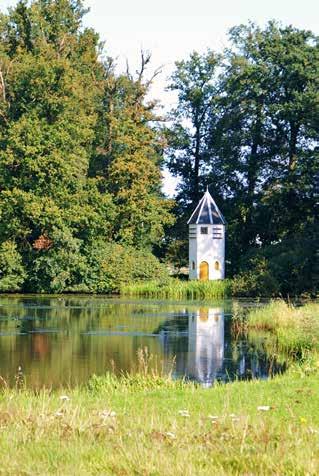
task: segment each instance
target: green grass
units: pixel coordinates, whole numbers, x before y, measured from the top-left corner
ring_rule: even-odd
[[[198,299],[202,300],[227,298],[231,296],[231,280],[205,281],[184,281],[172,278],[166,283],[162,283],[155,281],[153,281],[123,285],[120,292],[126,296],[132,296],[165,299]]]
[[[140,370],[138,375],[92,377],[86,386],[52,392],[45,390],[34,392],[22,388],[8,389],[3,381],[0,393],[0,475],[7,475],[184,475],[319,475],[319,415],[318,406],[319,384],[319,361],[317,336],[319,313],[319,304],[310,304],[300,309],[278,302],[251,312],[246,316],[247,332],[268,334],[277,340],[286,334],[288,343],[292,332],[305,335],[305,342],[310,343],[301,363],[295,362],[285,374],[266,381],[235,382],[227,385],[219,384],[210,389],[204,389],[193,384],[180,381],[175,382],[160,372],[150,371],[147,354],[140,351]],[[289,349],[298,348],[300,341],[292,338]]]
[[[300,307],[296,307],[282,300],[280,301],[272,301],[266,306],[259,308],[250,311],[248,317],[242,321],[244,332],[248,332],[251,336],[253,331],[265,331],[274,336],[275,341],[271,341],[279,351],[284,353],[288,356],[303,358],[308,355],[309,351],[319,351],[319,304],[311,303]]]
[[[310,374],[292,372],[288,375],[275,378],[269,382],[261,381],[245,382],[223,385],[207,390],[189,384],[175,383],[158,378],[156,383],[145,378],[136,378],[132,381],[121,379],[93,379],[87,388],[56,392],[42,391],[36,394],[26,391],[5,390],[0,396],[0,452],[1,462],[0,475],[45,475],[49,474],[70,475],[215,475],[238,474],[315,475],[319,473],[319,421],[318,402],[319,384],[318,373]],[[259,410],[258,406],[269,407],[268,411]],[[59,399],[66,394],[69,400]]]

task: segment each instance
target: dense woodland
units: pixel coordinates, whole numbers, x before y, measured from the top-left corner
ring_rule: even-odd
[[[167,264],[177,269],[187,263],[187,218],[207,185],[227,220],[227,275],[236,279],[238,294],[292,294],[317,291],[319,278],[318,175],[319,169],[319,39],[312,33],[270,22],[263,30],[253,24],[235,27],[229,32],[229,46],[221,55],[209,50],[202,54],[194,52],[187,58],[177,62],[167,88],[176,91],[178,101],[167,117],[159,116],[156,102],[147,99],[152,80],[150,55],[142,53],[140,71],[118,73],[113,59],[109,58],[96,32],[83,26],[84,8],[80,0],[35,0],[19,2],[16,7],[0,15],[0,291],[71,292],[107,292],[119,289],[122,283],[153,279],[167,281]],[[167,199],[161,192],[161,169],[165,166],[180,179],[175,201]]]

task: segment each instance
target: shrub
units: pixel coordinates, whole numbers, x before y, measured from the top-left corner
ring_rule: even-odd
[[[74,238],[67,232],[58,231],[53,235],[53,245],[50,249],[34,252],[34,257],[30,271],[31,276],[28,282],[29,291],[58,293],[65,292],[82,292],[105,293],[116,292],[126,283],[156,279],[165,282],[168,278],[168,272],[155,256],[148,252],[137,250],[131,247],[127,247],[111,242],[100,240],[84,246],[82,241]]]
[[[80,249],[81,241],[72,237],[68,231],[55,230],[52,234],[53,242],[53,246],[49,249],[33,252],[33,259],[30,264],[29,279],[26,286],[28,291],[37,292],[48,292],[59,293],[67,291],[88,292],[89,290],[84,281],[88,271],[86,257],[81,254]]]
[[[127,247],[110,242],[97,241],[85,250],[90,271],[87,276],[86,281],[88,287],[91,291],[100,293],[103,292],[110,292],[119,291],[122,285],[132,282],[139,281],[146,281],[155,279],[165,283],[168,279],[168,272],[165,266],[159,262],[157,258],[148,251],[137,250],[132,247]]]
[[[313,236],[301,235],[290,238],[286,238],[280,242],[257,249],[253,248],[246,255],[242,257],[240,266],[241,272],[234,278],[234,294],[241,296],[248,296],[298,295],[307,291],[315,294],[316,252],[318,246],[318,242]]]
[[[269,264],[265,258],[256,256],[249,261],[249,269],[238,274],[232,281],[232,294],[235,296],[247,296],[251,297],[260,296],[274,296],[279,294],[279,284],[275,277],[272,274],[269,268]]]
[[[4,241],[0,246],[0,292],[15,292],[20,291],[25,280],[26,276],[26,272],[22,263],[22,259],[19,253],[16,248],[16,244],[11,241]]]

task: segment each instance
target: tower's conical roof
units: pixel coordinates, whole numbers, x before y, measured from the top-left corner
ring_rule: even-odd
[[[218,208],[214,200],[207,189],[207,190],[198,204],[190,218],[187,224],[189,225],[192,224],[219,224],[225,225],[226,221]]]

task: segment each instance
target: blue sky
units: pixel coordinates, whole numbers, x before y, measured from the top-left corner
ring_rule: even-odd
[[[265,24],[269,19],[275,19],[285,24],[292,24],[299,28],[309,29],[319,35],[319,0],[237,0],[112,0],[85,0],[85,5],[89,7],[90,11],[85,20],[86,25],[94,27],[99,33],[106,46],[106,53],[117,58],[118,68],[123,70],[127,59],[133,72],[137,67],[140,49],[152,51],[152,65],[150,71],[162,66],[162,74],[156,78],[152,92],[152,96],[159,98],[168,109],[176,97],[164,91],[166,78],[173,69],[174,61],[185,57],[193,50],[204,51],[208,48],[220,51],[227,45],[227,32],[230,27],[252,20],[261,25]],[[8,7],[16,4],[16,0],[0,0],[0,7],[2,11]],[[171,193],[174,186],[174,180],[166,179],[166,192]]]
[[[165,79],[172,69],[175,61],[184,57],[194,50],[203,51],[208,48],[220,50],[227,45],[227,31],[232,26],[252,20],[262,25],[272,18],[301,28],[311,29],[319,35],[319,4],[318,0],[238,0],[94,0],[84,0],[85,5],[89,7],[90,11],[85,20],[86,24],[94,27],[100,34],[101,38],[106,44],[106,52],[112,56],[118,58],[119,68],[124,68],[127,58],[133,69],[137,67],[141,48],[152,51],[153,69],[163,65],[163,74],[158,78],[154,88],[154,93],[167,101],[163,93]],[[0,0],[1,10],[16,4],[16,0]]]

